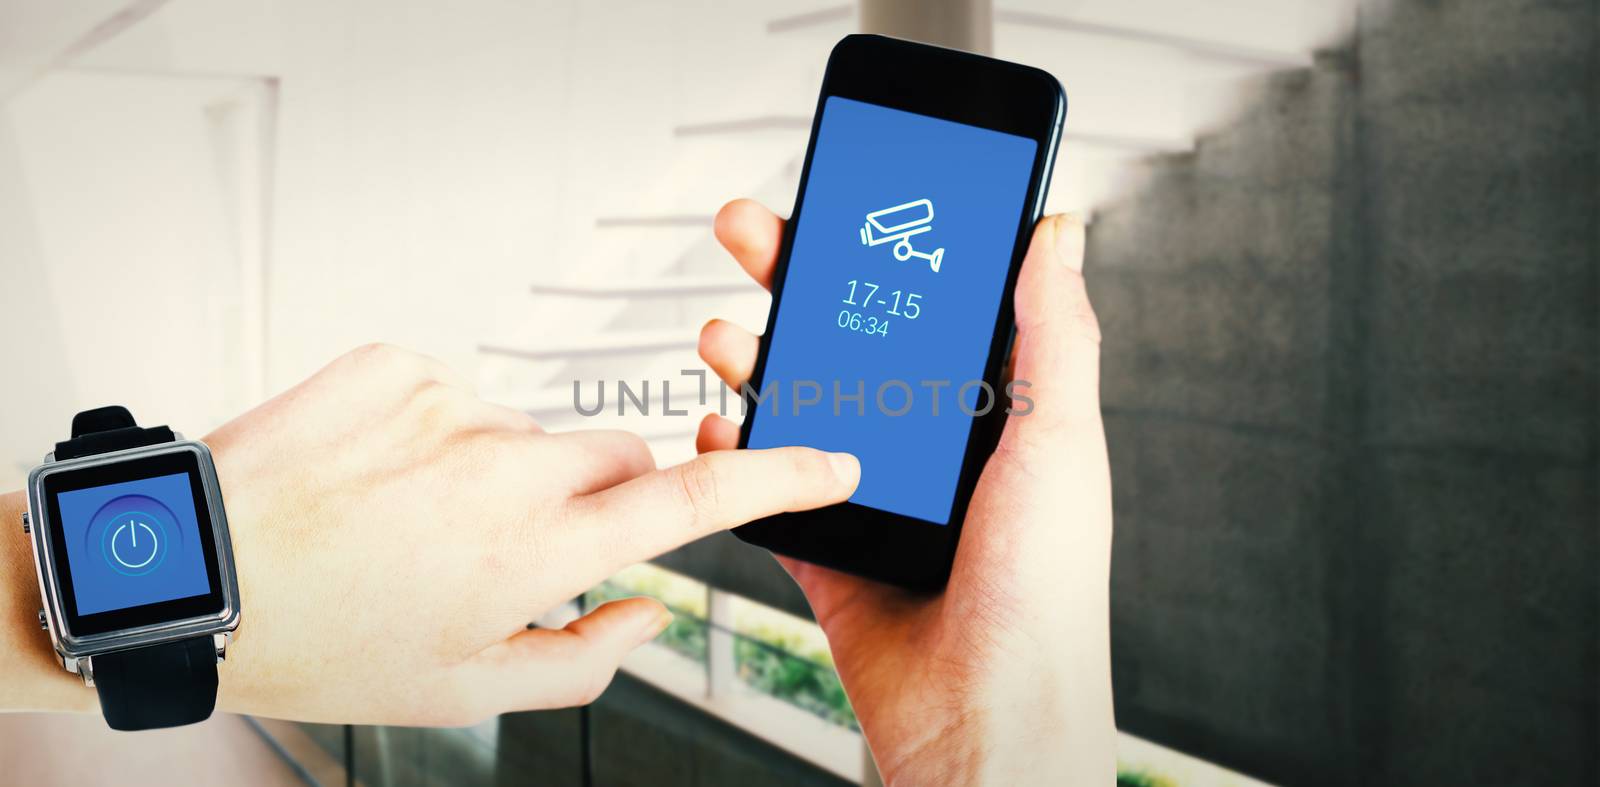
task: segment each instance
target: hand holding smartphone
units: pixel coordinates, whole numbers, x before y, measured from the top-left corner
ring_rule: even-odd
[[[848,36],[834,48],[824,80],[799,191],[778,257],[771,312],[748,390],[740,447],[799,445],[853,453],[862,461],[861,484],[848,502],[820,510],[785,514],[738,528],[738,537],[780,553],[848,572],[913,588],[940,588],[946,581],[969,499],[1015,392],[1018,410],[1026,409],[1026,387],[1008,389],[1001,377],[1013,334],[1012,294],[1023,253],[1041,211],[1067,105],[1058,83],[1043,71],[974,55],[873,36]]]

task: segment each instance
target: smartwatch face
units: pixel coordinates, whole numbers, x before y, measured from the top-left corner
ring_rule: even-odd
[[[70,634],[79,637],[215,614],[223,609],[215,535],[196,453],[184,450],[97,467],[93,466],[51,474],[44,479],[43,494],[49,517],[50,539],[63,611]]]

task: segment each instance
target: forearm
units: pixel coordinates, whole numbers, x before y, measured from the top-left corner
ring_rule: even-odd
[[[37,612],[41,603],[30,544],[21,532],[20,519],[27,506],[23,492],[0,495],[0,712],[41,710],[52,711],[89,711],[97,705],[95,696],[78,677],[64,671],[53,653],[47,635],[37,626]]]

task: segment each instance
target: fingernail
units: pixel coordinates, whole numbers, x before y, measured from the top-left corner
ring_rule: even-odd
[[[641,645],[649,642],[661,634],[674,621],[674,615],[663,607],[658,614],[641,632],[639,643]]]
[[[859,461],[852,454],[841,452],[827,454],[830,464],[837,478],[846,485],[854,487],[859,480],[860,472]]]
[[[1085,228],[1082,215],[1075,212],[1058,215],[1055,221],[1055,251],[1059,262],[1075,272],[1081,273],[1083,265]]]

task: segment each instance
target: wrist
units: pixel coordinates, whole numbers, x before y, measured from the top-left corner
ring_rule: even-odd
[[[1049,609],[1049,620],[1035,620],[1021,630],[1046,633],[995,632],[988,657],[974,660],[977,668],[952,682],[965,687],[953,695],[957,701],[939,716],[941,731],[879,763],[886,785],[945,783],[987,785],[1048,783],[1055,784],[1113,784],[1116,777],[1116,736],[1110,670],[1109,605],[1105,590],[1091,588]],[[918,723],[928,723],[930,716],[920,715]]]
[[[1032,661],[1020,657],[1021,674],[998,674],[991,679],[994,746],[983,770],[982,784],[1045,782],[1079,784],[1114,784],[1116,780],[1116,734],[1110,660],[1109,582],[1081,589],[1057,604],[1048,624],[1038,628],[1047,634],[1013,646],[1014,653],[1034,652]]]
[[[1116,736],[1108,659],[1083,659],[1065,655],[1058,664],[1043,666],[1006,679],[1010,685],[987,702],[990,723],[986,726],[983,756],[978,760],[976,784],[1024,784],[1028,783],[1113,784],[1116,779]]]
[[[891,786],[941,783],[981,785],[1008,785],[1037,783],[1114,784],[1116,777],[1116,735],[1109,694],[1076,680],[1058,681],[1061,676],[1039,675],[1038,695],[1009,691],[978,700],[982,708],[955,715],[957,719],[925,745],[890,763],[879,763],[884,783]],[[1062,684],[1074,684],[1090,690],[1079,693]]]
[[[91,711],[97,706],[93,690],[84,686],[80,678],[65,671],[52,649],[49,637],[39,628],[37,615],[41,602],[30,540],[22,535],[20,524],[22,515],[27,509],[26,495],[22,491],[0,495],[0,677],[0,711]]]

